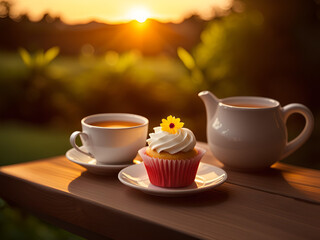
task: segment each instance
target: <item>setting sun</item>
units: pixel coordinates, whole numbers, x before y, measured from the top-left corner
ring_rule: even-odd
[[[121,0],[114,1],[112,0],[92,0],[88,1],[70,0],[48,0],[44,1],[38,0],[8,0],[14,2],[12,9],[12,15],[16,16],[27,13],[29,18],[36,22],[41,19],[45,13],[49,13],[53,17],[60,17],[65,22],[71,24],[76,24],[94,21],[117,24],[135,20],[138,22],[143,22],[150,18],[163,22],[171,21],[177,23],[183,21],[183,19],[192,15],[193,14],[197,14],[206,19],[212,18],[214,12],[213,9],[227,9],[233,1],[231,0],[202,0],[198,1],[190,0],[177,0],[179,1],[165,0],[158,1],[142,0],[137,1]]]
[[[131,20],[135,20],[141,23],[145,22],[150,16],[150,12],[145,8],[141,7],[139,7],[131,9],[129,13],[129,17]]]

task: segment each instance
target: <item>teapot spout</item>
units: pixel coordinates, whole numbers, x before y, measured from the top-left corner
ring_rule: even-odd
[[[198,94],[198,96],[201,98],[205,105],[207,117],[207,124],[211,120],[213,116],[216,111],[218,104],[220,101],[216,96],[209,91],[203,91]]]

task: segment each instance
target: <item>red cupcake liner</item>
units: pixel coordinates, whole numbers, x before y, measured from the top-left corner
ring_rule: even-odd
[[[184,187],[190,185],[194,182],[199,164],[201,159],[207,150],[196,147],[198,153],[195,157],[188,159],[182,159],[174,160],[162,159],[151,157],[146,154],[146,146],[138,151],[143,160],[144,165],[146,169],[150,182],[154,185],[161,187],[173,188],[178,187]]]

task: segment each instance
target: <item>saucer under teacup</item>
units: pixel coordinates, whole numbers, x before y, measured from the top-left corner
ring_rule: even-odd
[[[66,155],[67,159],[85,168],[90,172],[94,174],[103,175],[111,175],[116,174],[122,169],[131,165],[132,164],[115,165],[111,165],[101,164],[97,163],[96,159],[95,159],[84,154],[80,152],[73,148],[66,152]],[[81,149],[82,150],[86,151],[86,147],[82,146]]]

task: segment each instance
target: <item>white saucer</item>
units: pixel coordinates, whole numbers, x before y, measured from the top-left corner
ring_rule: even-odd
[[[118,175],[119,180],[124,184],[128,186],[139,190],[152,195],[171,197],[189,195],[201,192],[206,191],[219,185],[226,181],[227,177],[226,173],[223,169],[204,163],[200,163],[197,173],[196,178],[193,184],[187,187],[179,188],[164,188],[155,186],[150,183],[147,173],[143,164],[132,165],[120,171]]]
[[[66,157],[71,161],[85,168],[90,172],[94,174],[103,175],[109,175],[116,174],[122,169],[131,165],[132,164],[116,165],[107,165],[97,164],[96,159],[90,157],[80,152],[73,148],[66,152]],[[86,151],[85,147],[83,146],[79,148],[83,149],[82,150]]]

